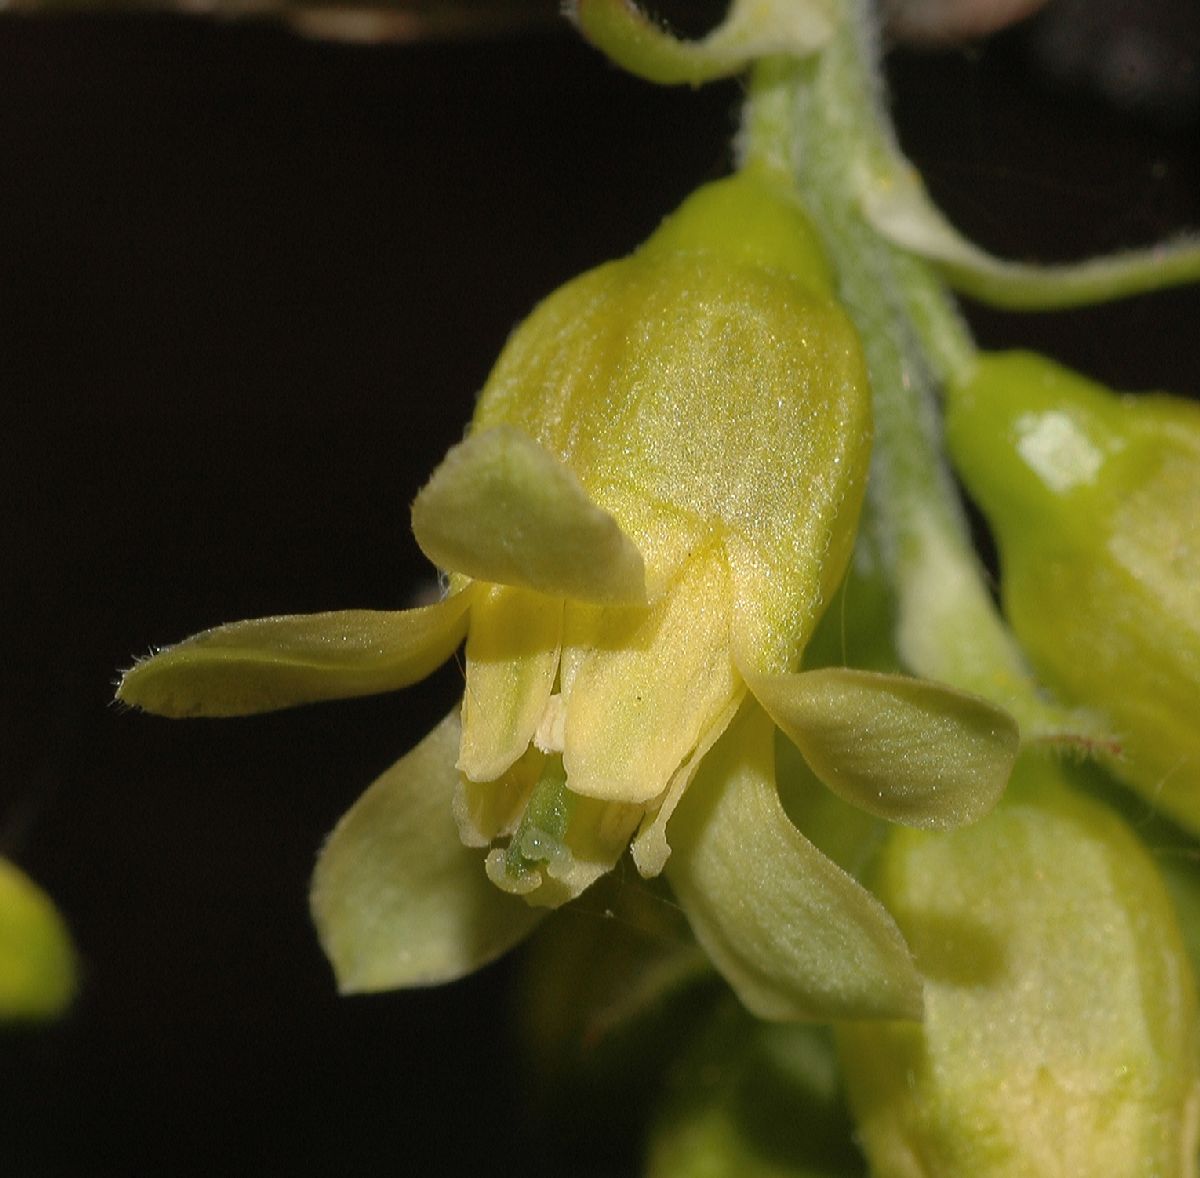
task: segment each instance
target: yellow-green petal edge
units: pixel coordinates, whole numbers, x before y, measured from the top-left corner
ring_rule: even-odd
[[[665,872],[701,945],[752,1014],[771,1020],[828,1019],[840,1017],[920,1018],[923,987],[901,934],[880,902],[818,850],[787,820],[774,787],[774,729],[762,710],[750,704],[708,755],[667,828],[672,850]]]
[[[457,709],[407,755],[377,780],[339,822],[320,854],[312,883],[311,908],[322,946],[331,962],[342,994],[439,984],[460,978],[495,959],[526,936],[541,917],[519,899],[495,889],[486,876],[481,852],[461,845],[452,812],[460,727]]]
[[[217,626],[158,652],[124,673],[115,697],[124,704],[167,717],[250,715],[318,701],[362,696],[400,689],[424,678],[449,657],[464,637],[473,591],[470,587],[432,606],[403,611],[350,610],[263,618]]]
[[[948,828],[976,821],[993,807],[1007,784],[1019,747],[1018,726],[1007,712],[976,696],[921,679],[833,666],[794,675],[751,676],[748,682],[757,699],[801,752],[817,777],[833,792],[871,813],[909,826]]]

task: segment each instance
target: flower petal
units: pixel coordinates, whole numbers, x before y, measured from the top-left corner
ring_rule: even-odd
[[[480,586],[472,612],[466,651],[466,682],[463,701],[463,738],[457,768],[473,781],[493,781],[499,777],[523,754],[530,743],[550,697],[558,665],[562,625],[563,601],[525,590],[501,586]]]
[[[948,828],[976,821],[992,808],[1006,786],[1019,746],[1018,726],[1007,712],[978,697],[926,680],[833,666],[793,675],[749,676],[746,682],[763,707],[803,754],[815,774],[833,792],[873,814],[914,827]]]
[[[476,782],[469,779],[460,770],[452,808],[460,839],[468,847],[487,847],[496,839],[513,835],[518,828],[530,796],[541,775],[547,756],[532,744],[517,761],[495,780]]]
[[[893,919],[873,896],[807,841],[787,819],[775,791],[773,729],[768,717],[751,702],[712,751],[676,811],[668,830],[673,851],[666,868],[667,877],[683,906],[699,942],[751,1012],[773,1020],[885,1017],[918,1018],[922,1009],[922,983]]]
[[[115,697],[126,704],[169,717],[249,715],[322,700],[346,698],[395,690],[422,679],[448,658],[465,634],[467,612],[475,593],[469,588],[431,606],[402,611],[354,610],[272,617],[232,623],[212,628],[164,649],[124,673]]]
[[[591,797],[635,804],[648,803],[665,789],[672,775],[739,688],[729,649],[728,576],[718,548],[712,547],[692,560],[661,601],[650,609],[593,609],[568,603],[562,675],[566,715],[563,756],[571,791]]]
[[[312,882],[311,906],[321,943],[333,966],[341,992],[349,993],[438,984],[462,977],[505,952],[533,929],[541,914],[493,887],[485,874],[482,855],[460,844],[452,815],[452,800],[458,775],[454,765],[461,730],[456,709],[416,747],[374,783],[340,821],[321,851]]]
[[[438,565],[479,579],[587,601],[637,603],[646,600],[643,558],[612,516],[593,502],[571,470],[517,427],[502,425],[476,432],[451,450],[415,500],[412,512],[412,530],[423,552]]]
[[[793,670],[827,603],[832,599],[851,556],[870,458],[872,426],[867,368],[855,329],[835,305],[812,304],[797,314],[798,343],[769,365],[747,357],[743,361],[758,387],[744,394],[738,410],[724,409],[718,419],[729,454],[736,456],[736,477],[727,477],[720,515],[726,524],[725,545],[731,573],[733,601],[733,640],[741,662],[764,674]],[[771,445],[786,445],[787,463],[765,449]],[[743,436],[758,439],[758,445],[738,440]]]
[[[734,696],[703,735],[696,746],[673,775],[656,808],[646,813],[630,846],[630,853],[639,872],[645,879],[661,875],[671,851],[667,838],[667,826],[685,792],[694,778],[704,758],[732,721],[745,697],[745,691],[742,687]]]

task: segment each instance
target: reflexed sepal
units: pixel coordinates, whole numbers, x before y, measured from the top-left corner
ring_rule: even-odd
[[[978,697],[926,680],[847,668],[829,667],[792,675],[748,676],[748,685],[767,712],[803,754],[816,776],[833,792],[872,814],[912,826],[946,828],[976,821],[991,809],[1005,788],[1019,745],[1017,726],[1006,712]]]
[[[592,502],[572,470],[517,428],[500,424],[471,434],[465,441],[452,448],[417,497],[412,510],[413,533],[424,553],[439,567],[485,581],[531,589],[544,594],[605,603],[638,603],[646,599],[642,556],[609,513]]]
[[[1106,807],[1068,789],[1056,764],[1025,754],[1001,806],[975,826],[937,834],[893,828],[873,881],[908,939],[926,982],[926,1015],[923,1024],[856,1023],[839,1028],[841,1054],[861,1139],[876,1175],[930,1178],[1024,1178],[1028,1175],[1103,1175],[1107,1178],[1190,1178],[1195,1172],[1198,1088],[1195,984],[1170,904],[1153,862],[1124,823]]]
[[[339,822],[321,852],[312,882],[311,906],[321,943],[333,966],[340,990],[345,994],[438,984],[464,976],[508,950],[532,930],[541,914],[489,883],[480,851],[462,845],[451,811],[458,776],[455,766],[460,730],[457,710],[371,786]]]
[[[23,872],[8,860],[0,858],[0,1022],[37,1021],[59,1017],[69,1005],[77,988],[77,961],[70,937],[62,918],[48,896]]]
[[[647,80],[666,85],[699,84],[741,72],[759,58],[770,56],[806,56],[826,44],[837,27],[837,9],[832,0],[732,0],[726,19],[703,39],[683,42],[652,22],[633,0],[567,0],[567,15],[576,22],[587,39],[623,69]]]
[[[473,592],[470,587],[431,606],[402,611],[353,610],[263,618],[218,626],[162,650],[123,673],[116,695],[119,702],[169,717],[249,715],[311,702],[367,695],[399,689],[425,677],[449,657],[464,636]]]
[[[922,1008],[921,980],[895,923],[876,899],[804,838],[787,819],[776,793],[774,775],[774,728],[761,709],[750,703],[712,750],[675,812],[668,829],[672,852],[665,871],[701,944],[749,1010],[760,1017],[775,1020],[889,1017],[920,1018]]]

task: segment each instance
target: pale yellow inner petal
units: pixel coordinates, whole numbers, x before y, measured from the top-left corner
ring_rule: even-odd
[[[672,589],[651,609],[596,610],[568,602],[565,628],[562,690],[566,705],[564,761],[569,787],[574,793],[606,800],[644,805],[662,793],[675,771],[734,696],[740,685],[729,650],[728,574],[718,546],[712,546],[693,557]]]
[[[744,689],[739,689],[671,779],[670,783],[657,807],[647,812],[630,847],[631,855],[641,875],[647,878],[657,876],[663,871],[671,852],[667,837],[667,824],[708,752],[724,732],[733,718],[745,695]]]
[[[545,755],[531,745],[519,759],[496,780],[472,781],[460,773],[453,801],[453,812],[462,844],[471,847],[486,847],[499,838],[510,836],[517,828],[531,793],[540,776]]]
[[[527,590],[494,585],[481,587],[471,617],[466,650],[466,682],[463,703],[463,734],[458,767],[472,781],[496,780],[522,755],[534,736],[550,696],[558,666],[563,610],[562,601]]]

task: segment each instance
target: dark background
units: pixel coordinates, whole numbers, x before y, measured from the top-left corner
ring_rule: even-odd
[[[561,29],[509,41],[374,48],[312,43],[268,24],[225,25],[171,18],[0,19],[0,849],[30,871],[62,906],[83,955],[83,993],[61,1026],[0,1034],[0,1172],[7,1176],[180,1174],[451,1174],[486,1165],[488,1175],[612,1172],[634,1165],[640,1142],[615,1126],[603,1152],[583,1157],[527,1114],[517,1052],[504,1027],[514,968],[507,963],[445,990],[340,1001],[307,921],[306,884],[319,841],[359,792],[452,706],[458,671],[397,695],[242,721],[173,723],[122,712],[109,705],[113,676],[138,653],[224,620],[280,612],[407,605],[431,576],[407,532],[407,504],[462,427],[492,359],[515,321],[558,281],[634,246],[693,185],[726,170],[738,85],[664,92],[617,74]],[[1056,259],[1150,241],[1200,222],[1195,41],[1171,37],[1181,84],[1153,102],[1053,53],[1051,17],[971,51],[893,58],[890,72],[903,140],[956,220],[995,250]],[[1195,290],[1146,297],[1109,309],[1040,317],[974,316],[985,343],[1031,343],[1118,385],[1200,393],[1200,297]]]

